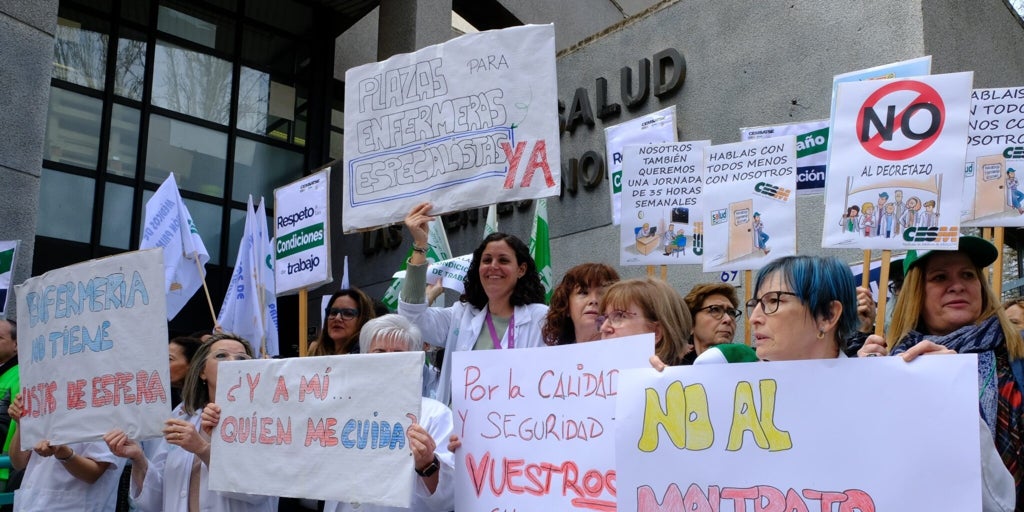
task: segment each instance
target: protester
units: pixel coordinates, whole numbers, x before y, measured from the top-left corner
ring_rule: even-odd
[[[309,355],[314,356],[351,354],[359,352],[358,338],[360,330],[366,322],[375,317],[375,308],[373,300],[359,289],[352,288],[339,290],[332,295],[328,307],[325,311],[323,325],[318,339],[309,345]]]
[[[603,314],[598,319],[601,325],[601,340],[646,333],[655,333],[655,355],[667,364],[672,365],[682,364],[687,351],[687,344],[690,338],[692,327],[692,321],[686,304],[675,289],[663,281],[650,278],[619,281],[608,288],[601,302],[600,309]]]
[[[132,497],[138,509],[145,511],[178,511],[201,510],[215,512],[272,512],[277,510],[277,498],[273,497],[214,491],[208,488],[211,424],[204,422],[203,410],[216,395],[217,368],[220,361],[247,360],[254,358],[253,350],[247,341],[231,333],[221,333],[214,335],[198,349],[192,361],[183,388],[183,401],[172,413],[173,417],[165,422],[164,435],[151,459],[147,458],[140,445],[120,429],[113,430],[103,437],[113,454],[130,459],[132,463]]]
[[[844,340],[857,327],[856,296],[853,277],[847,265],[833,257],[790,256],[776,260],[763,267],[758,273],[753,292],[754,298],[745,303],[758,357],[767,361],[847,358],[842,349]],[[1013,488],[1011,476],[1000,463],[987,430],[982,425],[980,440],[982,459],[982,485],[984,512],[1013,511]],[[725,345],[721,345],[696,360],[695,364],[702,363]],[[911,360],[922,352],[916,346],[904,359]],[[652,357],[652,366],[661,371],[665,366]]]
[[[454,351],[533,347],[543,345],[541,327],[548,309],[544,302],[544,291],[534,260],[530,257],[528,247],[517,237],[502,233],[494,233],[486,237],[474,252],[465,280],[465,292],[457,303],[447,308],[429,308],[425,301],[426,258],[428,225],[435,218],[429,214],[432,204],[422,203],[412,208],[404,221],[413,238],[413,252],[408,263],[398,312],[419,327],[426,341],[445,348],[436,399],[446,404],[450,402],[451,369],[450,358]]]
[[[737,309],[739,301],[735,288],[731,285],[724,283],[706,283],[695,285],[684,298],[693,322],[693,332],[691,338],[692,347],[683,360],[683,364],[691,364],[696,357],[712,346],[731,342],[735,334],[737,320],[743,311]]]
[[[975,353],[978,357],[980,414],[994,440],[996,448],[1015,482],[1017,509],[1024,510],[1024,405],[1024,346],[1019,327],[1008,319],[984,275],[984,269],[999,257],[996,247],[984,239],[972,236],[962,236],[955,251],[910,251],[904,259],[905,278],[886,337],[870,336],[858,355],[862,356],[907,353],[914,355],[924,353]]]
[[[177,406],[181,401],[181,391],[192,359],[202,344],[199,339],[190,337],[175,337],[170,340],[168,348],[169,358],[169,377],[171,392],[172,404],[172,408]]]
[[[421,398],[421,413],[417,422],[411,425],[406,433],[413,456],[415,474],[410,507],[406,508],[326,501],[323,512],[398,512],[403,511],[426,512],[446,512],[454,509],[454,457],[442,444],[453,432],[453,420],[451,412],[444,404],[429,398]],[[369,321],[363,328],[360,335],[361,353],[385,353],[415,351],[421,350],[422,338],[420,331],[406,319],[398,315],[389,314]]]
[[[1002,306],[1005,312],[1007,319],[1017,327],[1017,329],[1024,329],[1024,299],[1016,298],[1004,302]]]
[[[559,345],[600,340],[599,326],[595,321],[601,313],[598,307],[605,290],[610,285],[620,280],[619,274],[611,267],[602,263],[584,263],[569,269],[553,291],[542,333],[546,345]]]
[[[16,424],[12,422],[7,412],[9,406],[20,390],[20,385],[17,346],[17,327],[15,321],[0,319],[0,442],[2,442],[2,453],[8,455]],[[3,467],[0,471],[0,490],[10,491],[17,482],[10,480],[10,470]]]
[[[22,482],[14,497],[14,511],[53,511],[98,512],[105,511],[113,501],[119,480],[121,459],[112,454],[103,442],[83,442],[52,446],[48,440],[39,441],[32,449],[21,450],[21,429],[16,428],[10,447],[11,467],[24,471]],[[24,410],[20,392],[7,410],[13,422],[19,422]]]

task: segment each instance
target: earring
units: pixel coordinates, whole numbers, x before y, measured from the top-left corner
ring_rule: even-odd
[[[817,335],[817,339],[821,340],[822,339],[824,338],[825,333],[823,330],[819,330],[819,332]]]

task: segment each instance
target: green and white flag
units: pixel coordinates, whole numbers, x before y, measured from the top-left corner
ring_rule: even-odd
[[[0,318],[5,318],[8,293],[10,288],[18,241],[0,241]]]
[[[452,258],[450,246],[444,229],[442,220],[438,218],[431,222],[428,233],[428,249],[425,256],[429,263],[435,263]],[[399,296],[405,279],[395,277],[381,300],[391,312],[397,310]],[[406,270],[407,263],[412,254],[411,246],[399,269],[400,272]],[[443,295],[438,299],[443,301]]]
[[[535,215],[529,245],[529,249],[539,271],[541,281],[545,289],[545,302],[549,304],[553,290],[549,230],[546,202],[546,198],[536,199]]]
[[[496,208],[496,204],[491,204],[488,208],[486,220],[485,222],[483,238],[485,238],[491,234],[498,232],[498,228]]]

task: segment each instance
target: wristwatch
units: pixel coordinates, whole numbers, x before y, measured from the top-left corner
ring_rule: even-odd
[[[424,477],[429,477],[435,474],[439,469],[439,461],[435,453],[432,462],[423,469],[415,469],[415,471],[419,476]]]

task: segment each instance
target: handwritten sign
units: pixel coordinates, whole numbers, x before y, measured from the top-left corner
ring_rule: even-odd
[[[170,414],[166,309],[162,249],[126,253],[57,269],[29,280],[15,288],[19,313],[18,346],[24,415],[21,425],[23,446],[32,446],[45,439],[56,445],[97,439],[113,428],[120,428],[136,439],[160,436],[163,422]]]
[[[771,260],[796,253],[796,222],[795,201],[796,175],[795,164],[796,156],[794,135],[706,147],[704,153],[704,272],[758,269]]]
[[[304,288],[311,288],[331,281],[330,244],[326,242],[329,235],[329,183],[330,167],[320,172],[308,176],[275,190],[275,233],[274,246],[276,291],[280,294],[286,294]]]
[[[623,185],[624,148],[628,145],[670,142],[677,141],[676,117],[675,113],[676,107],[673,105],[657,111],[605,128],[606,149],[607,161],[609,165],[609,188],[611,205],[612,221],[613,225],[619,225],[621,218],[621,196]]]
[[[408,54],[398,55],[384,61],[352,68],[346,71],[343,228],[346,232],[400,221],[415,204],[428,199],[434,203],[433,215],[501,202],[558,195],[561,186],[555,64],[554,27],[550,25],[516,27],[471,34]]]
[[[648,359],[654,352],[653,334],[573,345],[502,351],[463,351],[453,353],[453,411],[456,417],[455,430],[463,440],[463,446],[456,456],[456,510],[614,510],[616,501],[616,474],[614,458],[614,404],[618,390],[619,374],[623,368],[649,367]]]
[[[623,151],[623,192],[620,246],[620,265],[698,264],[702,261],[703,247],[703,210],[701,206],[703,150],[711,141],[685,142],[626,146]]]
[[[414,474],[412,457],[405,432],[420,413],[423,354],[418,352],[332,356],[277,360],[257,360],[221,363],[217,376],[218,404],[222,407],[221,420],[212,437],[210,473],[210,486],[213,490],[355,502],[398,507],[409,507]]]
[[[966,150],[972,76],[969,72],[888,80],[879,80],[839,84],[829,165],[830,184],[827,190],[822,246],[829,248],[894,249],[930,248],[956,249],[958,239],[963,183],[963,161]]]
[[[908,364],[898,358],[846,359],[682,367],[670,368],[661,374],[649,369],[623,371],[617,400],[616,449],[618,469],[619,511],[702,510],[728,512],[748,510],[834,510],[867,512],[894,510],[965,511],[981,509],[981,495],[976,356],[925,357]]]
[[[1013,88],[975,89],[972,94],[963,195],[964,200],[961,221],[965,226],[991,226],[1024,227],[1024,194],[1020,181],[1024,172],[1024,87]]]

